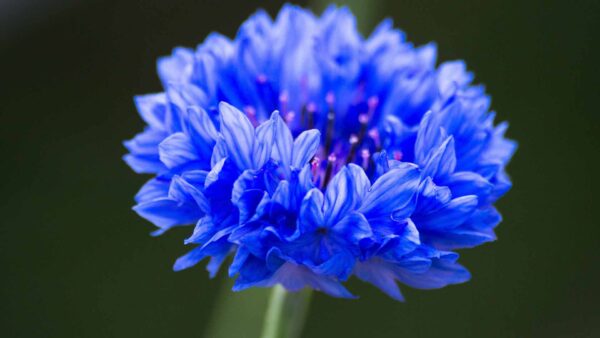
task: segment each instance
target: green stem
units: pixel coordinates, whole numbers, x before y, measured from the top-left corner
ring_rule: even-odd
[[[311,291],[309,288],[298,292],[289,293],[282,287],[277,284],[272,290],[264,321],[261,338],[299,338],[306,318],[310,301]]]

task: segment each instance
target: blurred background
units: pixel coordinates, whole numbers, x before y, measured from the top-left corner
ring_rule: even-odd
[[[130,210],[133,196],[147,178],[133,173],[120,158],[126,152],[120,143],[140,131],[143,125],[133,106],[132,95],[160,91],[154,61],[177,45],[196,46],[212,30],[232,36],[241,22],[261,6],[274,15],[283,4],[278,1],[157,1],[0,0],[0,144],[2,163],[0,243],[0,336],[14,337],[257,337],[268,292],[255,290],[235,294],[227,290],[223,275],[211,281],[202,267],[174,273],[171,268],[175,258],[187,250],[181,243],[187,231],[172,231],[158,239],[148,236],[153,227]],[[600,1],[423,1],[391,0],[387,1],[350,1],[363,32],[369,32],[376,22],[389,15],[416,45],[437,41],[440,60],[465,59],[479,82],[486,85],[500,120],[511,121],[508,136],[519,141],[520,147],[509,168],[515,187],[498,205],[504,217],[496,242],[462,252],[462,262],[474,273],[470,283],[433,291],[403,289],[407,303],[396,303],[372,287],[352,280],[349,287],[362,297],[354,302],[315,294],[304,333],[308,337],[600,337],[600,221],[597,208],[600,145],[599,78]],[[298,3],[320,12],[326,2]]]

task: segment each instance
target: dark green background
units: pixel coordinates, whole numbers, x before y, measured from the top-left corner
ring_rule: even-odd
[[[254,291],[238,294],[222,291],[222,279],[210,280],[202,267],[176,273],[171,270],[172,261],[186,250],[181,243],[186,231],[174,231],[158,239],[149,237],[152,226],[131,212],[132,196],[147,178],[135,174],[119,159],[125,151],[120,142],[140,131],[143,125],[132,104],[132,95],[160,90],[153,62],[176,45],[195,46],[213,29],[232,36],[239,24],[260,5],[275,13],[280,3],[251,1],[87,1],[9,1],[0,5],[0,117],[2,192],[0,236],[0,337],[200,337],[220,320],[238,332],[235,337],[254,337],[263,309],[265,292]],[[319,294],[314,297],[304,336],[308,337],[600,337],[599,247],[598,189],[599,125],[599,66],[600,6],[598,1],[401,1],[357,3],[357,10],[369,4],[372,14],[361,16],[361,27],[369,27],[371,20],[391,16],[416,44],[437,40],[441,60],[464,58],[480,83],[486,84],[500,119],[512,123],[508,135],[521,145],[508,170],[514,179],[514,188],[498,205],[505,218],[498,230],[499,241],[464,252],[461,259],[474,273],[470,283],[433,291],[403,289],[408,302],[399,304],[370,287],[352,281],[350,287],[362,297],[354,301],[334,299]],[[235,303],[238,314],[226,314],[216,305],[218,296]]]

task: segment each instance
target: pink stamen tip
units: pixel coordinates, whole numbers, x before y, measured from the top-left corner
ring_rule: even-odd
[[[333,93],[332,92],[328,92],[325,99],[327,104],[331,106],[332,105],[333,105],[335,101],[335,97]]]
[[[367,170],[369,166],[369,163],[370,153],[368,149],[362,149],[361,153],[362,161],[362,165],[363,169]]]
[[[400,151],[396,151],[398,150],[394,151],[393,152],[393,158],[398,161],[400,161],[402,159],[403,155],[404,154]]]
[[[312,102],[311,102],[306,105],[306,110],[311,113],[314,113],[316,110],[316,104]]]
[[[253,117],[256,115],[256,111],[254,107],[252,106],[246,106],[245,105],[244,110],[248,116]]]
[[[294,120],[295,116],[295,112],[291,111],[289,112],[285,115],[285,119],[287,123],[288,123]]]
[[[256,79],[259,84],[265,84],[267,81],[267,79],[266,75],[262,74],[259,74]]]
[[[332,154],[329,155],[327,160],[330,162],[332,162],[332,163],[336,161],[337,159],[336,155],[332,153]]]
[[[358,118],[360,123],[363,124],[367,124],[369,120],[369,116],[366,114],[360,114]]]
[[[311,161],[310,163],[311,167],[311,171],[313,175],[314,176],[316,177],[317,175],[320,163],[320,159],[319,158],[315,156]]]
[[[319,172],[319,165],[321,164],[321,160],[317,157],[315,156],[310,162],[310,171],[312,172],[314,180],[315,179],[316,179]]]
[[[279,97],[280,102],[285,103],[287,103],[288,99],[288,95],[286,91],[285,91],[281,93]]]
[[[369,108],[369,110],[373,110],[378,106],[379,102],[379,98],[377,96],[373,96],[368,99],[367,104]]]
[[[351,135],[349,140],[350,144],[354,144],[358,142],[358,140],[359,140],[357,135],[351,134],[353,135]]]
[[[370,137],[377,142],[379,139],[379,133],[377,129],[370,129],[368,133],[369,137]]]

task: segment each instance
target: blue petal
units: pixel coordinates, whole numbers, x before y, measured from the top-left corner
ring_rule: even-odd
[[[314,265],[305,263],[311,270],[320,276],[326,277],[331,276],[335,276],[338,280],[344,281],[348,279],[356,263],[356,257],[349,252],[345,251],[340,251],[340,252],[333,254],[329,259],[322,263],[318,265]]]
[[[183,225],[194,224],[205,213],[209,211],[208,201],[202,192],[178,176],[174,176],[169,187],[168,196],[142,202],[137,205],[133,208],[139,215],[153,223],[161,229],[156,235],[160,234],[172,227],[178,225]]]
[[[246,261],[249,257],[250,253],[247,249],[243,247],[239,247],[230,266],[228,270],[228,273],[229,277],[234,277],[240,270]]]
[[[236,108],[225,102],[219,103],[220,119],[220,132],[224,145],[227,150],[227,156],[231,158],[240,170],[253,168],[252,161],[252,151],[254,147],[255,139],[255,132],[252,125],[246,116]]]
[[[182,173],[181,172],[181,177],[187,182],[188,182],[193,185],[199,187],[203,187],[205,184],[205,182],[209,172],[204,170],[188,170]]]
[[[238,291],[253,286],[264,287],[268,287],[280,284],[289,291],[295,292],[307,287],[324,292],[334,297],[347,298],[355,298],[335,277],[319,275],[306,267],[288,261],[284,263],[274,272],[266,268],[265,263],[249,264],[248,268],[244,267],[243,271],[253,275],[252,282],[247,281],[239,282],[242,276],[241,273],[234,287],[234,291]],[[271,256],[281,256],[280,250],[275,249],[268,254]],[[283,260],[285,261],[285,255]]]
[[[336,174],[328,185],[325,194],[324,217],[325,224],[330,226],[335,224],[350,211],[357,209],[360,205],[370,186],[370,183],[363,169],[353,164],[349,164],[343,168]]]
[[[219,230],[215,229],[210,229],[214,231],[209,231],[212,235],[210,239],[206,240],[202,245],[197,247],[178,259],[173,267],[176,272],[190,267],[196,264],[205,257],[210,256],[217,259],[211,262],[208,268],[212,278],[224,259],[231,251],[232,245],[228,240],[228,237],[231,233],[237,224],[233,218],[231,218],[218,224]]]
[[[134,100],[136,106],[139,114],[142,118],[151,128],[162,131],[166,131],[165,120],[167,105],[167,98],[164,92],[157,94],[152,94],[136,96]]]
[[[474,247],[481,244],[495,240],[496,236],[493,229],[501,222],[501,216],[495,208],[491,207],[479,208],[459,227],[448,231],[427,233],[427,241],[440,250],[450,250]]]
[[[173,176],[171,184],[169,191],[169,197],[177,201],[181,202],[185,201],[194,202],[203,213],[208,213],[210,210],[209,202],[205,196],[200,190],[189,183],[179,176]]]
[[[182,205],[170,198],[162,198],[141,203],[133,208],[140,216],[148,220],[158,227],[162,229],[163,231],[157,234],[161,233],[176,225],[186,225],[195,223],[202,215],[202,214],[196,205],[188,203]]]
[[[198,246],[182,256],[177,259],[173,267],[173,271],[180,271],[186,269],[195,265],[207,256],[206,252],[205,252],[201,246]]]
[[[184,241],[185,244],[201,244],[209,240],[212,235],[214,234],[215,226],[210,216],[203,216],[197,223],[195,227],[191,236]]]
[[[253,168],[259,169],[263,167],[271,157],[275,135],[276,125],[277,121],[281,119],[278,112],[274,111],[272,114],[270,119],[256,128],[256,141],[253,148],[252,159]]]
[[[397,76],[390,89],[389,97],[383,108],[385,113],[398,115],[406,124],[411,125],[418,124],[424,114],[430,109],[438,95],[436,83],[435,73],[431,70],[427,68],[414,70],[408,74]]]
[[[275,120],[274,151],[272,155],[274,160],[279,162],[280,166],[284,169],[287,174],[288,178],[289,176],[290,167],[292,159],[293,145],[294,141],[291,132],[285,122],[284,122],[278,114]]]
[[[386,265],[390,264],[378,260],[371,260],[369,261],[357,263],[354,270],[355,275],[361,280],[372,284],[377,287],[392,298],[398,301],[404,301],[404,298],[401,293],[396,281],[396,276],[392,269]]]
[[[196,49],[193,77],[193,82],[196,83],[212,98],[211,105],[215,105],[217,98],[217,91],[221,81],[219,74],[227,69],[226,65],[233,52],[233,44],[228,38],[220,34],[212,32],[207,36],[203,44]]]
[[[170,183],[169,181],[155,178],[148,181],[140,190],[135,196],[135,200],[138,204],[144,202],[159,198],[167,197],[169,189]]]
[[[402,269],[397,269],[396,274],[399,280],[403,283],[415,288],[422,289],[431,289],[440,288],[449,285],[463,283],[469,280],[471,276],[467,269],[466,269],[456,262],[458,255],[454,254],[443,254],[438,258],[433,258],[431,268],[424,273],[418,274]]]
[[[387,261],[400,262],[405,260],[405,256],[418,248],[421,243],[420,238],[420,234],[415,225],[410,219],[406,220],[401,222],[388,221],[391,223],[395,223],[396,227],[395,229],[390,226],[390,224],[384,226],[388,229],[381,229],[383,224],[372,224],[373,229],[382,235],[382,240],[377,252],[377,255],[385,258]]]
[[[470,248],[489,242],[494,241],[496,237],[492,229],[486,230],[472,230],[459,228],[438,235],[434,234],[428,234],[428,243],[437,248],[443,250],[450,250]]]
[[[504,134],[508,128],[508,122],[503,122],[494,128],[492,141],[489,145],[484,157],[498,159],[504,163],[508,163],[511,158],[516,150],[517,150],[518,144],[517,142],[504,138]]]
[[[455,85],[459,87],[463,87],[471,83],[474,77],[472,73],[467,71],[465,62],[461,60],[458,60],[441,63],[438,69],[438,85],[442,94],[447,93],[451,88],[451,86]]]
[[[160,160],[159,155],[158,146],[168,135],[163,131],[150,128],[146,128],[143,132],[137,135],[131,140],[125,141],[124,145],[130,153],[124,156],[125,162],[137,173],[150,173],[155,174],[165,170],[165,165]]]
[[[296,183],[298,189],[297,193],[301,195],[305,195],[310,189],[315,188],[315,184],[314,183],[310,164],[306,164],[301,171],[297,173],[297,177],[292,175],[291,181]]]
[[[505,194],[511,189],[512,185],[510,178],[507,173],[503,169],[496,174],[493,180],[494,188],[491,198],[489,200],[490,204],[494,202]]]
[[[210,164],[212,168],[213,168],[218,165],[218,163],[228,157],[228,152],[226,143],[222,135],[218,135],[211,157]]]
[[[255,189],[253,190],[248,190],[244,192],[235,204],[238,208],[239,212],[239,223],[242,224],[251,220],[255,217],[257,208],[267,192],[260,190]]]
[[[217,234],[205,245],[197,247],[177,259],[173,267],[174,271],[180,271],[191,267],[195,265],[206,257],[211,257],[207,269],[211,278],[215,276],[222,263],[229,254],[231,250],[232,245],[227,241],[226,237]]]
[[[343,218],[331,228],[332,236],[343,239],[349,244],[353,244],[358,248],[359,243],[363,240],[371,237],[373,233],[372,233],[370,225],[365,216],[357,212],[351,212]]]
[[[159,148],[159,152],[160,160],[169,168],[175,168],[197,160],[198,160],[198,154],[190,138],[182,132],[173,134],[160,143]]]
[[[254,190],[259,191],[261,196],[263,191],[265,190],[264,180],[262,171],[251,169],[246,170],[238,177],[233,186],[232,196],[231,200],[233,204],[237,203],[241,196],[246,192],[250,190]]]
[[[480,203],[487,201],[489,196],[493,192],[494,186],[490,182],[477,173],[471,172],[456,172],[448,177],[443,184],[448,186],[452,192],[453,197],[454,196],[476,195],[479,199]]]
[[[417,132],[417,128],[408,126],[398,117],[391,115],[386,115],[380,126],[380,130],[384,148],[390,150],[401,150],[403,153],[403,158],[406,157],[410,160],[413,156],[410,155],[415,151],[409,148],[415,148],[413,146]]]
[[[195,85],[188,83],[178,83],[170,82],[167,87],[167,94],[169,101],[170,111],[176,113],[182,118],[182,126],[185,121],[184,116],[185,118],[186,113],[190,107],[197,107],[208,106],[209,100],[205,92],[200,88]]]
[[[277,187],[272,197],[272,201],[281,205],[284,209],[289,210],[295,203],[291,200],[293,196],[290,192],[289,182],[282,180]]]
[[[298,291],[306,287],[323,292],[331,296],[341,298],[356,298],[353,294],[348,291],[338,280],[333,277],[321,276],[304,267],[296,265],[292,263],[286,263],[278,270],[272,279],[274,283],[280,284],[290,291]]]
[[[320,131],[316,129],[312,129],[303,132],[298,136],[294,142],[293,149],[293,156],[291,165],[295,168],[303,168],[314,156],[319,148],[321,135]]]
[[[428,112],[421,120],[415,144],[415,163],[424,166],[433,149],[439,146],[447,136],[446,136],[441,127],[433,112]]]
[[[194,143],[196,147],[202,154],[204,158],[209,158],[218,137],[218,133],[211,118],[205,110],[199,107],[190,107],[187,111],[188,124],[187,131]]]
[[[193,68],[194,55],[193,50],[186,48],[180,48],[182,47],[173,49],[173,54],[159,59],[157,63],[158,74],[164,84],[167,84],[171,82],[178,82],[187,81],[192,72]]]
[[[319,189],[315,188],[309,191],[303,200],[302,203],[299,215],[299,221],[303,226],[304,232],[312,231],[317,228],[324,225],[323,204],[324,197],[322,193]]]
[[[393,213],[403,209],[408,213],[412,212],[411,204],[415,202],[413,198],[419,185],[420,172],[416,166],[406,164],[399,168],[393,169],[389,171],[377,179],[369,191],[364,200],[360,211],[368,217],[366,219],[382,217],[388,217]],[[408,215],[402,215],[398,214],[397,218],[404,218]]]
[[[472,195],[468,195],[453,199],[443,207],[431,213],[423,215],[419,214],[415,215],[412,217],[414,221],[420,229],[432,230],[436,231],[452,229],[458,226],[467,220],[476,209],[478,202],[477,196]]]
[[[211,255],[209,262],[206,267],[207,271],[209,272],[209,276],[210,278],[214,278],[218,272],[221,266],[225,260],[229,255],[229,251],[223,251],[219,253]]]
[[[205,188],[209,188],[211,186],[216,183],[223,182],[231,183],[232,187],[234,182],[237,178],[239,174],[238,170],[229,158],[224,158],[221,160],[212,167],[211,171],[207,174],[205,182]],[[225,193],[225,191],[221,191],[221,193]],[[227,192],[227,193],[231,194],[231,191]]]
[[[502,217],[495,207],[491,206],[486,207],[481,207],[476,210],[467,221],[466,224],[471,228],[477,230],[483,230],[492,229],[496,227],[501,221]]]
[[[376,167],[375,172],[372,178],[375,181],[384,174],[388,172],[390,168],[387,153],[384,149],[383,151],[374,154],[373,159],[374,162]]]
[[[419,193],[417,207],[415,214],[428,213],[432,212],[441,208],[448,203],[449,203],[452,198],[452,194],[449,188],[444,186],[437,186],[429,176],[421,182],[419,189]]]
[[[126,162],[129,167],[133,169],[136,173],[141,174],[155,174],[160,172],[166,169],[164,165],[157,156],[150,158],[143,156],[137,156],[132,154],[128,154],[122,157],[125,162]]]
[[[454,144],[454,137],[448,137],[432,154],[424,166],[423,171],[423,177],[442,178],[444,178],[453,173],[456,166],[456,158]]]
[[[251,255],[243,255],[237,263],[238,267],[236,265],[238,276],[232,289],[234,291],[240,291],[252,287],[268,287],[276,284],[270,281],[270,279],[273,275],[275,271],[273,271],[267,267],[265,260],[250,254]]]

